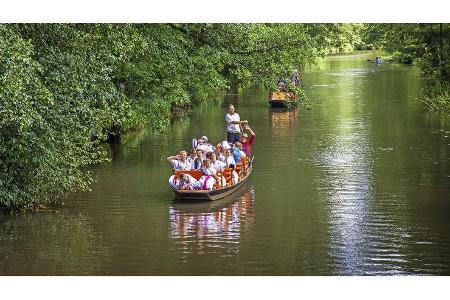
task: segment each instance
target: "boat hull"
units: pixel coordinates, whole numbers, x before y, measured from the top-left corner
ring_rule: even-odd
[[[271,107],[276,108],[289,107],[293,105],[295,101],[281,100],[269,100],[268,103],[269,103]]]
[[[270,92],[269,97],[268,103],[269,103],[271,107],[292,107],[297,106],[299,98],[297,95],[291,93],[285,92],[280,92],[282,91],[278,92]]]
[[[224,198],[224,197],[228,196],[239,189],[246,182],[252,171],[252,169],[250,166],[249,172],[246,176],[242,178],[242,180],[235,185],[211,191],[207,190],[177,190],[172,187],[172,188],[178,199],[183,200],[198,200],[213,201]]]

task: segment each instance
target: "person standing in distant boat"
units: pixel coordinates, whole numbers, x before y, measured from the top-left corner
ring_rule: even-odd
[[[240,141],[242,129],[241,130],[241,125],[243,124],[247,124],[248,120],[240,121],[240,117],[238,113],[235,112],[235,110],[234,105],[230,104],[228,110],[229,111],[225,118],[227,123],[227,139],[228,143],[234,143]]]
[[[295,67],[293,77],[293,82],[295,86],[301,86],[301,82],[300,81],[298,67]]]

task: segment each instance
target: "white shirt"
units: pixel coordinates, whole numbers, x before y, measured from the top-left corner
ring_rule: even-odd
[[[205,175],[207,175],[212,176],[216,174],[217,170],[212,166],[208,167],[210,168],[202,167],[202,170]]]
[[[225,164],[226,162],[226,167],[229,167],[231,164],[234,165],[236,164],[234,159],[232,155],[227,158],[226,159]]]
[[[225,162],[226,158],[225,160],[225,157],[223,153],[220,153],[217,158],[217,160],[222,161],[220,162]]]
[[[224,162],[219,160],[217,160],[213,162],[213,164],[214,168],[218,171],[222,171],[224,170],[226,166]]]
[[[213,152],[213,148],[212,145],[208,144],[199,144],[196,149],[199,149],[203,151],[202,156],[203,159],[207,158],[206,157],[206,153],[209,152]]]
[[[232,116],[229,112],[226,116],[227,128],[228,133],[229,132],[240,132],[240,125],[231,123],[233,121],[240,121],[240,117],[238,113],[235,112]]]
[[[188,156],[186,160],[191,164],[192,167],[194,164],[195,157],[193,158],[190,156]]]
[[[179,160],[172,160],[172,167],[176,170],[191,170],[192,168],[192,166],[189,161],[186,160],[183,162]]]

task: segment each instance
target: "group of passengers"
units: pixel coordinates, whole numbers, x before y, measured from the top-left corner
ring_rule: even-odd
[[[178,176],[172,175],[169,180],[170,185],[176,189],[212,190],[217,182],[221,180],[220,185],[225,186],[226,182],[224,176],[217,176],[227,168],[232,169],[232,184],[236,184],[239,180],[239,176],[235,169],[237,164],[241,164],[246,158],[250,156],[251,147],[255,139],[256,135],[250,127],[247,121],[240,121],[240,116],[235,112],[234,105],[229,105],[229,112],[226,117],[227,125],[227,140],[219,143],[215,146],[209,143],[208,138],[204,136],[192,139],[192,148],[189,154],[183,150],[177,155],[167,157],[167,160],[174,169],[178,171],[190,171],[197,170],[201,171],[203,175],[198,180],[186,173],[182,173]],[[245,130],[249,131],[250,137],[244,132]],[[245,175],[245,166],[241,171]]]

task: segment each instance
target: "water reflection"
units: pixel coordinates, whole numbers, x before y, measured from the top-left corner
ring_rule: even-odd
[[[326,192],[330,207],[329,221],[332,241],[331,246],[331,254],[335,259],[338,274],[357,274],[362,268],[362,262],[366,256],[365,247],[366,225],[371,203],[373,199],[371,178],[370,155],[367,151],[367,147],[363,129],[361,133],[361,126],[352,126],[348,124],[343,124],[337,128],[342,130],[334,145],[327,147],[320,155],[320,165],[325,175],[322,179],[320,184]]]
[[[377,153],[388,156],[393,149],[391,146],[392,140],[384,142],[381,148],[376,148],[371,140],[371,134],[376,126],[367,111],[367,97],[360,97],[371,93],[363,93],[363,88],[374,88],[379,81],[376,77],[371,77],[373,70],[372,66],[367,66],[327,73],[325,78],[334,77],[339,74],[346,75],[336,79],[338,87],[328,94],[327,104],[321,107],[322,113],[330,118],[324,118],[323,137],[320,146],[317,165],[320,170],[320,177],[318,184],[329,208],[330,255],[333,259],[334,273],[347,275],[380,274],[393,274],[406,273],[405,268],[408,260],[404,252],[403,245],[411,236],[392,220],[392,209],[381,202],[384,197],[379,194],[375,198],[377,177],[375,173]],[[376,93],[371,100],[375,102],[377,98]],[[334,117],[337,110],[340,118]],[[392,202],[395,195],[390,195]]]
[[[88,275],[101,274],[102,261],[109,259],[111,250],[105,245],[101,236],[97,235],[88,218],[83,215],[69,215],[59,212],[42,212],[35,213],[12,215],[0,214],[0,275]]]
[[[0,274],[34,275],[275,275],[450,274],[450,233],[448,229],[450,206],[450,118],[446,115],[424,112],[423,104],[419,101],[421,82],[412,68],[392,64],[376,67],[363,59],[334,59],[323,61],[322,70],[304,73],[304,81],[309,84],[307,92],[314,105],[311,111],[299,110],[268,109],[265,90],[251,88],[201,105],[183,120],[177,119],[166,134],[143,132],[122,139],[112,162],[92,167],[95,182],[92,186],[92,192],[77,194],[66,199],[66,212],[42,214],[0,215]],[[248,119],[257,136],[252,152],[255,157],[255,169],[248,184],[232,197],[221,201],[190,204],[171,202],[172,192],[167,186],[167,176],[170,172],[165,157],[189,146],[192,138],[205,133],[212,142],[225,139],[225,116],[227,103],[234,103],[242,118]],[[259,200],[255,204],[252,184]]]
[[[249,187],[245,184],[241,189],[242,192],[236,196],[231,196],[221,200],[206,202],[187,203],[179,202],[174,202],[173,206],[169,208],[170,236],[177,241],[183,253],[197,252],[200,253],[208,253],[220,251],[230,252],[237,252],[241,235],[245,231],[254,223],[254,191],[253,186]]]
[[[270,122],[272,130],[273,136],[284,136],[293,134],[289,131],[296,129],[298,122],[298,109],[278,108],[269,108],[270,118]]]

